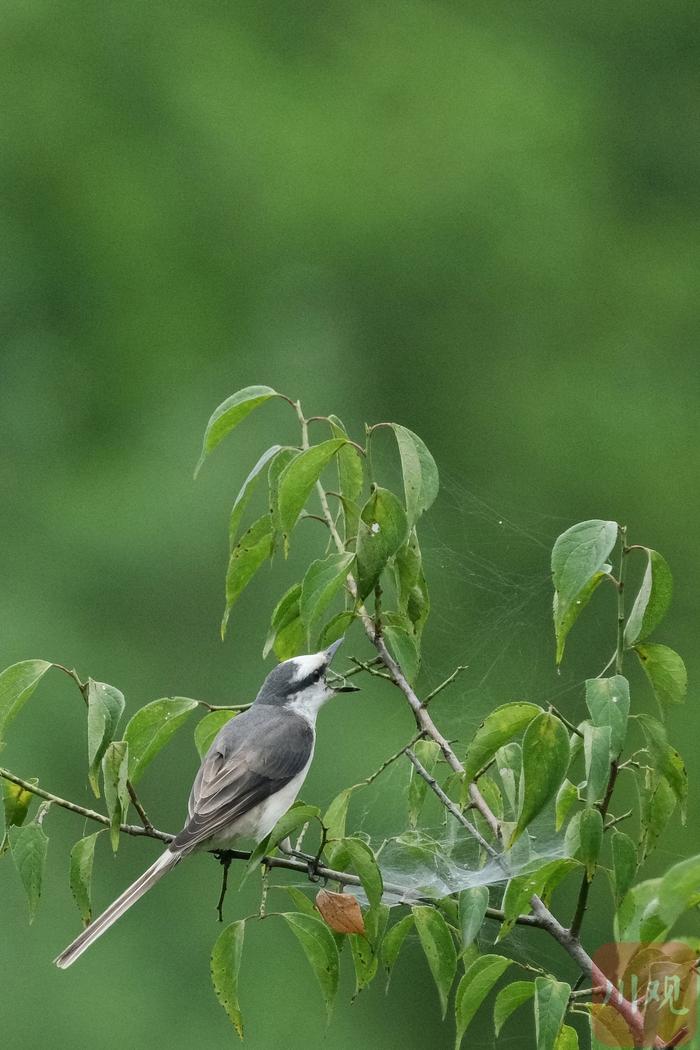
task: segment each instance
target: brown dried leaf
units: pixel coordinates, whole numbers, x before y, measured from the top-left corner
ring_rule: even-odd
[[[315,899],[315,905],[327,925],[335,932],[365,934],[365,928],[362,912],[356,898],[351,894],[336,893],[321,889]]]

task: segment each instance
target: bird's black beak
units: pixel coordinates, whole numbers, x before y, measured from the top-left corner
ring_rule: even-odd
[[[326,678],[326,682],[329,688],[336,693],[360,691],[358,686],[349,683],[346,678],[340,675],[336,675],[335,672],[330,671],[331,679]],[[329,665],[338,649],[344,641],[344,637],[342,637],[331,644],[326,651],[327,661]]]

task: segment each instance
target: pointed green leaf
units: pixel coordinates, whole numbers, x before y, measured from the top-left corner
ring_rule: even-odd
[[[534,894],[548,901],[558,884],[579,866],[574,859],[562,858],[549,861],[537,860],[533,869],[510,879],[507,884],[502,903],[504,918],[496,938],[500,942],[513,928],[519,915],[531,912],[531,899]]]
[[[477,729],[467,751],[465,762],[465,780],[469,782],[473,780],[478,771],[488,763],[502,746],[526,729],[536,716],[542,713],[542,708],[534,704],[523,702],[515,702],[500,706],[490,713]]]
[[[413,524],[421,514],[431,506],[437,496],[439,488],[439,477],[437,465],[422,439],[406,427],[393,423],[392,427],[395,434],[401,460],[407,515],[410,523]]]
[[[658,901],[660,915],[670,928],[685,911],[696,908],[700,901],[700,856],[693,856],[677,863],[670,868],[660,880],[655,880],[658,884],[655,896]]]
[[[330,803],[321,820],[327,832],[327,843],[325,851],[328,861],[331,866],[335,864],[335,857],[342,849],[342,842],[346,834],[346,819],[350,798],[357,785],[340,792]]]
[[[39,682],[48,669],[53,666],[50,662],[39,660],[26,660],[10,666],[0,673],[0,745],[1,747],[5,729],[16,716],[24,704],[31,696]]]
[[[398,956],[407,936],[414,926],[414,917],[412,913],[408,913],[390,928],[383,940],[381,954],[382,964],[386,972],[386,991],[388,991],[392,970],[396,963]]]
[[[225,636],[231,609],[260,567],[272,555],[273,539],[272,521],[269,514],[265,514],[254,523],[243,535],[231,552],[226,577],[226,604],[221,626],[221,636]]]
[[[326,1006],[328,1017],[330,1017],[338,987],[339,973],[339,957],[335,941],[329,929],[324,922],[307,914],[293,913],[282,913],[283,918],[301,945],[319,984]]]
[[[586,780],[586,795],[588,806],[592,805],[603,798],[610,774],[611,734],[611,729],[610,725],[598,726],[585,723],[583,727]]]
[[[87,720],[89,779],[95,796],[100,797],[99,782],[99,771],[102,758],[109,744],[114,738],[125,704],[124,696],[119,690],[110,685],[88,679],[88,707]]]
[[[555,830],[558,831],[562,828],[571,809],[578,799],[578,791],[576,786],[566,778],[557,793],[555,804]]]
[[[30,804],[35,796],[29,791],[9,781],[2,779],[4,823],[6,831],[13,825],[21,826],[25,821]],[[27,782],[35,786],[38,784],[38,778],[32,778]]]
[[[290,886],[283,887],[290,897],[298,911],[318,919],[318,912],[314,904],[302,891],[295,887]]]
[[[663,619],[671,603],[673,587],[672,576],[668,564],[661,554],[649,548],[644,548],[647,556],[647,565],[640,588],[628,617],[624,632],[624,642],[628,648],[647,637]]]
[[[535,1010],[536,1044],[537,1050],[553,1050],[565,1017],[571,993],[571,988],[569,984],[551,979],[547,977],[536,977],[535,982]]]
[[[348,938],[350,942],[356,979],[356,986],[353,1000],[372,981],[378,970],[380,954],[390,910],[386,905],[381,904],[376,907],[370,908],[364,916],[366,935],[350,934]]]
[[[273,530],[276,544],[278,538],[282,531],[279,500],[280,484],[282,475],[289,464],[301,454],[301,450],[290,447],[283,447],[277,455],[271,460],[268,471],[268,496],[270,512],[273,523]]]
[[[36,913],[41,895],[48,845],[48,839],[40,823],[36,819],[22,826],[13,825],[8,829],[8,833],[13,859],[23,885],[27,898],[29,909],[29,922],[32,923]]]
[[[249,503],[256,485],[265,467],[283,447],[279,445],[273,445],[264,452],[246,478],[234,502],[229,521],[229,543],[230,549],[234,548],[241,521],[246,508]]]
[[[523,751],[522,803],[518,822],[511,839],[511,845],[554,796],[561,785],[568,769],[570,755],[569,736],[562,722],[552,714],[540,713],[532,720],[525,731],[522,747]]]
[[[219,732],[232,718],[236,716],[236,712],[225,710],[219,710],[207,713],[198,723],[194,731],[194,742],[200,757],[203,758],[208,751]]]
[[[112,741],[105,752],[102,762],[105,802],[110,818],[110,833],[112,848],[115,853],[118,849],[120,836],[120,825],[125,822],[129,806],[130,798],[127,786],[129,757],[128,750],[128,745],[126,741]]]
[[[645,859],[655,846],[658,839],[666,829],[676,807],[676,797],[666,777],[662,776],[648,776],[648,781],[642,785],[640,793],[641,809],[640,815],[641,833],[640,848],[641,860]]]
[[[270,626],[263,651],[264,659],[274,649],[276,655],[281,662],[302,652],[306,639],[306,633],[300,617],[300,600],[302,587],[301,583],[296,583],[281,597],[273,611]]]
[[[271,852],[293,832],[301,829],[303,825],[320,818],[320,811],[318,807],[312,806],[297,802],[283,815],[269,834],[257,844],[246,864],[241,881],[240,886],[258,866],[265,855]]]
[[[531,981],[516,981],[503,988],[497,995],[494,1006],[494,1018],[495,1032],[498,1036],[503,1025],[515,1010],[533,997],[535,992],[535,984]]]
[[[199,706],[196,700],[179,697],[158,699],[146,705],[136,712],[127,725],[124,732],[124,740],[129,744],[129,776],[133,784],[137,783],[148,765],[169,741],[190,715]]]
[[[603,817],[598,809],[587,807],[581,814],[579,829],[579,859],[585,864],[588,882],[592,879],[596,870],[598,858],[602,844],[603,834]]]
[[[299,606],[300,616],[308,631],[317,617],[321,615],[330,603],[343,589],[355,557],[353,553],[332,553],[323,558],[312,562],[305,575],[302,583]]]
[[[70,859],[70,873],[69,878],[71,891],[80,912],[83,923],[86,927],[92,921],[92,909],[91,890],[94,855],[97,838],[103,832],[99,831],[77,841],[71,850]]]
[[[388,562],[406,541],[408,536],[408,524],[405,512],[400,502],[395,495],[385,488],[376,487],[369,499],[362,509],[356,546],[357,556],[357,571],[359,596],[362,600],[371,592]]]
[[[363,470],[362,461],[357,449],[350,444],[346,444],[339,449],[337,456],[337,463],[339,479],[339,491],[341,495],[346,525],[346,537],[350,538],[356,534],[359,511],[356,501],[360,498],[363,487]],[[347,437],[347,431],[339,418],[333,415],[329,417],[333,436],[337,438]]]
[[[460,1048],[466,1030],[480,1006],[495,984],[513,961],[495,954],[488,954],[479,957],[473,962],[462,978],[458,986],[455,999],[456,1025],[456,1050]]]
[[[648,643],[636,645],[634,649],[649,680],[656,696],[660,703],[676,704],[684,702],[687,689],[687,671],[680,655],[666,645]]]
[[[483,924],[489,901],[489,892],[487,886],[474,886],[461,891],[459,895],[459,923],[461,935],[461,942],[462,952],[466,951],[474,942]]]
[[[610,760],[617,758],[625,743],[630,703],[629,685],[627,679],[619,674],[608,678],[590,679],[586,681],[586,701],[593,725],[598,727],[609,726],[611,731],[610,740]]]
[[[345,635],[354,618],[354,613],[351,611],[343,611],[334,616],[324,627],[319,637],[317,647],[318,650],[324,649],[337,640]]]
[[[688,778],[685,764],[679,752],[668,743],[665,727],[657,719],[645,714],[640,714],[637,718],[643,730],[646,740],[646,745],[656,770],[666,778],[680,806],[683,823],[685,823],[685,809],[688,792]]]
[[[614,893],[616,906],[619,906],[621,902],[633,884],[636,876],[638,865],[637,851],[634,841],[626,834],[616,829],[611,840],[611,847],[613,867],[613,879]]]
[[[418,773],[411,763],[409,776],[408,799],[408,819],[410,827],[415,828],[417,824],[426,795],[428,786],[427,782]],[[440,754],[440,746],[432,740],[420,740],[415,745],[413,749],[416,756],[428,773],[432,773]]]
[[[579,1046],[578,1035],[575,1029],[567,1025],[563,1025],[558,1035],[555,1043],[554,1050],[579,1050]]]
[[[587,603],[601,578],[599,574],[607,569],[607,560],[617,541],[618,527],[616,522],[595,519],[576,524],[557,538],[552,553],[552,569],[555,592],[554,616],[557,639],[557,663],[561,660],[566,636],[579,612]]]
[[[253,410],[271,398],[280,396],[272,388],[265,386],[251,386],[240,390],[229,397],[216,408],[208,421],[204,436],[202,451],[195,470],[195,478],[206,458],[229,433]]]
[[[377,907],[381,901],[383,890],[383,880],[374,853],[368,844],[356,837],[346,837],[339,844],[333,855],[335,863],[345,870],[348,866],[356,872],[360,879],[365,893],[371,907]]]
[[[455,976],[457,964],[457,955],[452,935],[441,913],[431,906],[413,906],[412,910],[417,932],[437,988],[441,1004],[443,1019],[446,1013],[450,990]]]
[[[343,438],[334,438],[311,447],[294,458],[283,470],[279,479],[279,514],[281,531],[288,537],[294,527],[315,484],[323,470],[346,442]]]
[[[245,919],[231,923],[226,927],[216,940],[212,951],[210,964],[212,981],[216,996],[227,1014],[240,1038],[243,1039],[243,1027],[238,995],[238,981],[243,949],[245,929]]]
[[[564,602],[557,591],[554,592],[553,609],[556,643],[556,664],[560,664],[563,658],[567,637],[582,611],[587,606],[596,590],[611,568],[610,564],[605,564],[602,570],[594,574],[578,593],[572,601]]]
[[[386,623],[383,629],[385,639],[394,658],[397,662],[406,678],[410,683],[414,682],[420,669],[420,652],[418,646],[418,640],[409,622],[406,617],[405,623]]]
[[[657,894],[661,883],[661,879],[652,879],[637,884],[629,890],[618,909],[615,919],[615,939],[621,941],[652,940],[659,937],[665,937],[672,922],[664,922],[660,914],[660,906]],[[645,926],[645,936],[642,936],[642,926]]]

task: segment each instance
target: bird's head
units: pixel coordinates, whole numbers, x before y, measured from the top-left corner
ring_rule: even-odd
[[[281,663],[268,674],[256,698],[256,704],[286,707],[313,718],[324,703],[337,693],[357,691],[357,687],[348,683],[346,679],[330,672],[330,664],[343,639],[341,638],[326,649],[316,653],[297,656]]]

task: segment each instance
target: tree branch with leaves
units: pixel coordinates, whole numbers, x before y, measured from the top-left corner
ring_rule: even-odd
[[[237,982],[249,925],[275,916],[293,933],[312,967],[329,1014],[337,993],[341,954],[350,954],[358,994],[383,970],[388,980],[409,933],[416,933],[434,980],[444,1017],[453,994],[457,1048],[481,1004],[501,982],[493,1004],[496,1034],[516,1010],[529,1002],[534,1010],[537,1050],[574,1050],[583,1014],[595,1033],[616,1033],[617,1045],[667,1047],[681,1036],[661,1029],[638,997],[629,999],[584,947],[583,930],[592,882],[606,875],[615,907],[613,940],[658,945],[651,955],[657,963],[663,940],[698,899],[700,857],[680,862],[660,877],[637,882],[638,872],[677,806],[685,820],[687,777],[682,759],[666,738],[663,709],[684,699],[687,678],[682,660],[670,647],[647,640],[668,610],[672,591],[671,571],[658,551],[628,543],[626,528],[606,519],[580,522],[558,537],[553,548],[555,659],[562,662],[568,634],[603,582],[617,589],[613,653],[603,672],[585,683],[586,718],[577,722],[553,707],[522,701],[504,703],[488,714],[469,740],[454,740],[433,715],[437,696],[456,681],[461,665],[423,698],[416,687],[430,599],[418,535],[420,520],[439,494],[438,469],[422,438],[398,423],[367,425],[363,444],[352,439],[337,415],[306,417],[300,403],[263,385],[242,389],[218,406],[207,423],[199,466],[250,413],[271,401],[290,405],[299,428],[298,444],[272,444],[252,467],[232,505],[221,634],[225,636],[234,607],[263,564],[288,555],[298,523],[308,517],[324,524],[326,543],[274,607],[262,654],[281,660],[326,647],[344,634],[358,651],[345,675],[363,674],[380,688],[391,685],[415,720],[415,734],[371,775],[341,790],[326,811],[299,801],[253,851],[231,850],[216,856],[225,865],[220,912],[230,863],[241,862],[243,880],[262,871],[260,908],[226,926],[213,947],[210,972],[216,994],[240,1036],[243,1032]],[[139,709],[119,733],[126,702],[121,691],[46,660],[26,660],[0,673],[0,739],[52,667],[72,677],[86,705],[86,773],[95,797],[104,799],[106,813],[77,804],[6,768],[0,768],[4,789],[2,848],[14,858],[34,919],[41,893],[52,806],[108,828],[114,852],[123,834],[169,841],[173,836],[154,827],[136,788],[144,772],[201,706],[208,712],[195,725],[194,742],[202,756],[221,727],[248,704],[217,705],[184,697],[160,698]],[[420,826],[426,796],[435,796],[453,835],[473,843],[474,859],[463,884],[440,891],[384,878],[382,853],[361,830],[349,831],[354,793],[381,789],[381,773],[399,762],[406,768],[406,830],[395,839],[439,860],[440,846]],[[589,989],[573,988],[555,972],[535,967],[536,977],[501,983],[506,973],[533,968],[502,952],[515,925],[549,936],[573,963]],[[92,918],[91,887],[97,831],[77,841],[70,856],[70,886],[85,924]],[[637,658],[660,705],[660,719],[633,710],[624,661]],[[399,491],[376,480],[373,447],[390,435],[397,447],[403,480]],[[269,886],[272,870],[288,870],[325,883],[313,900],[295,886]],[[610,813],[625,775],[637,783],[639,803],[634,812]],[[579,886],[571,919],[558,917],[552,903],[555,890],[576,880]],[[630,558],[644,558],[643,579],[627,613],[626,568]],[[249,509],[262,482],[266,482],[265,511],[248,525]],[[268,912],[268,893],[286,893],[292,910]],[[537,852],[543,829],[558,842],[557,854]],[[318,827],[319,846],[314,854],[302,854],[302,842]],[[478,873],[491,864],[499,876],[478,885]],[[637,823],[636,835],[618,827],[627,818]],[[141,823],[127,823],[132,805]],[[358,655],[369,644],[371,657]]]

